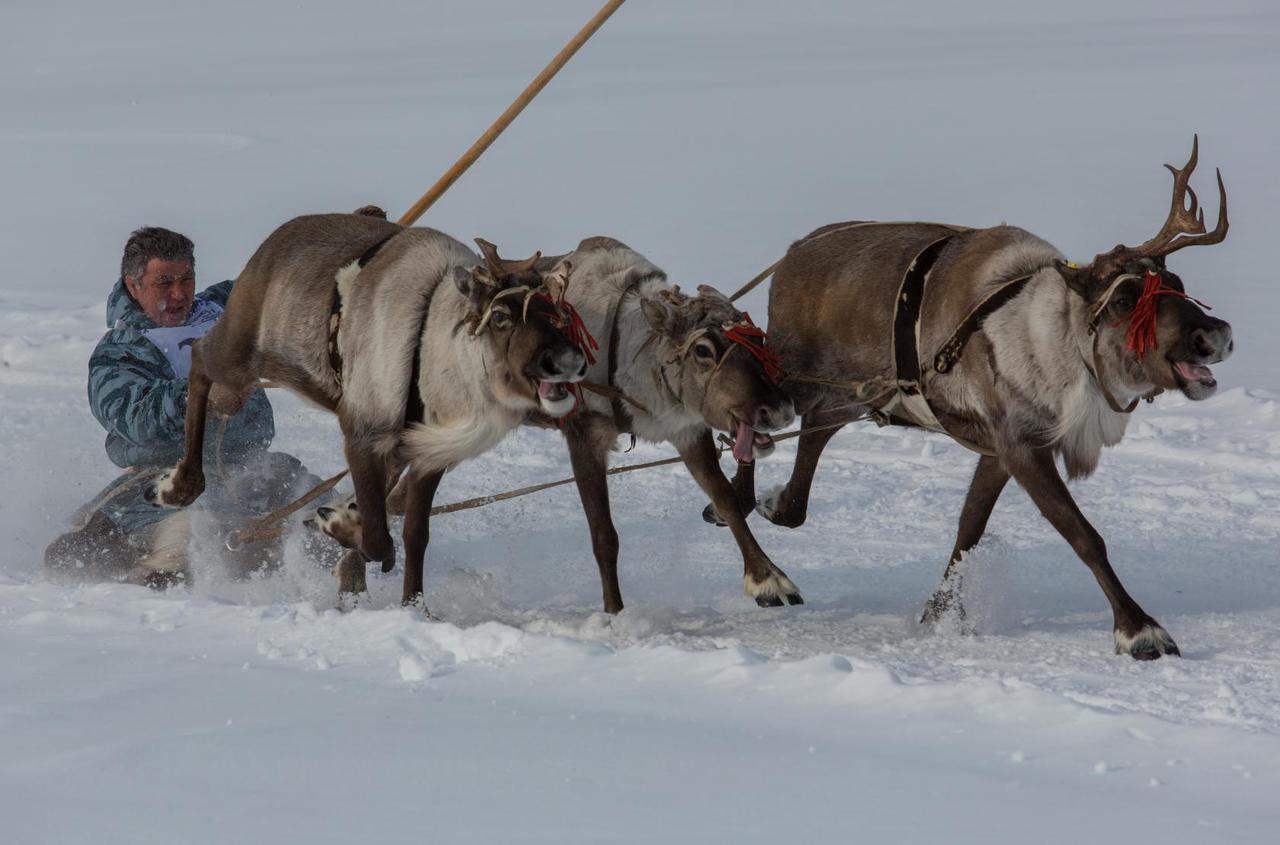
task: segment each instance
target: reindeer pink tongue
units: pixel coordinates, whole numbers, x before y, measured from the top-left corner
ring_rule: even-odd
[[[738,422],[734,434],[734,442],[732,453],[735,459],[740,462],[751,462],[754,457],[753,443],[754,439],[754,431],[744,422]]]
[[[1209,367],[1185,362],[1175,362],[1174,367],[1182,378],[1188,382],[1197,382],[1205,384],[1216,383],[1212,373]]]

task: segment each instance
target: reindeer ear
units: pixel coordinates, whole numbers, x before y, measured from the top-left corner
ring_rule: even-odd
[[[473,282],[471,270],[460,266],[454,266],[452,272],[454,283],[459,292],[466,296],[470,295]]]
[[[657,333],[671,337],[676,336],[679,323],[679,313],[677,307],[664,297],[646,297],[641,299],[641,309],[651,328]]]
[[[481,312],[487,304],[496,285],[486,268],[479,265],[471,268],[455,267],[453,271],[453,277],[454,283],[458,290],[468,299],[471,309],[477,313]]]
[[[705,284],[699,285],[697,289],[699,297],[709,300],[720,302],[731,305],[729,298],[718,289]]]
[[[1090,301],[1093,290],[1091,266],[1082,268],[1072,262],[1068,262],[1060,260],[1055,260],[1055,267],[1069,288],[1084,299]]]

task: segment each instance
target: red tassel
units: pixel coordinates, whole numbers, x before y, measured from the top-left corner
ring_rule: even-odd
[[[1126,346],[1140,358],[1156,347],[1156,328],[1158,309],[1157,297],[1164,295],[1171,295],[1191,300],[1207,310],[1211,308],[1181,291],[1168,287],[1164,287],[1162,278],[1156,271],[1148,270],[1145,277],[1143,290],[1129,318],[1129,324],[1126,334]],[[1118,326],[1125,320],[1121,320],[1113,325]]]
[[[558,303],[547,293],[539,293],[535,297],[551,303],[560,313],[565,323],[564,327],[571,341],[585,356],[589,365],[594,365],[597,359],[594,353],[599,350],[598,342],[593,337],[579,313],[567,300],[562,298]],[[557,421],[557,425],[562,427],[571,419],[578,414],[584,405],[584,395],[581,387],[577,383],[568,385],[568,390],[575,399],[575,403],[572,409]]]
[[[755,325],[748,314],[744,312],[743,323],[726,330],[725,335],[728,340],[741,346],[760,362],[771,381],[777,385],[782,375],[781,359],[776,353],[766,347],[767,339],[766,333]]]

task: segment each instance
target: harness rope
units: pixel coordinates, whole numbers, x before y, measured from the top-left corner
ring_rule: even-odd
[[[429,513],[433,516],[479,508],[491,504],[525,496],[574,483],[574,476],[554,481],[535,484],[499,493],[475,497],[445,505],[434,506]],[[239,542],[232,550],[237,550],[247,543],[278,539],[288,530],[284,527],[272,527],[268,525],[261,528],[229,533],[226,543]],[[680,463],[684,460],[679,456],[606,469],[606,475],[611,476]],[[863,414],[848,420],[785,433],[776,437],[774,441],[781,441],[840,427],[866,419],[869,414]],[[323,483],[330,486],[315,494],[321,495],[346,474],[345,470]],[[731,446],[722,443],[716,447],[718,457],[730,450]],[[300,500],[290,513],[308,503]],[[315,498],[309,493],[308,501]],[[281,518],[290,514],[281,514]]]

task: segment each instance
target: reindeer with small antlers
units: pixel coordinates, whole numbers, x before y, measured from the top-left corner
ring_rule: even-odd
[[[409,228],[362,213],[301,216],[281,226],[258,248],[238,278],[223,317],[193,348],[186,422],[186,449],[182,462],[147,491],[152,502],[171,507],[187,506],[204,491],[202,456],[207,397],[214,382],[239,393],[262,377],[287,387],[339,417],[362,522],[362,533],[340,568],[340,595],[364,592],[364,560],[382,561],[384,573],[394,566],[395,550],[387,525],[385,502],[388,485],[406,464],[404,603],[420,601],[432,499],[445,470],[492,447],[534,410],[558,419],[575,406],[568,386],[585,376],[586,358],[564,331],[564,268],[550,274],[538,269],[541,254],[522,261],[503,261],[492,244],[478,239],[485,260],[446,234],[427,228]]]
[[[769,336],[786,372],[822,376],[788,383],[803,425],[791,481],[764,497],[756,509],[775,524],[796,528],[805,521],[811,484],[822,449],[842,424],[871,411],[883,419],[942,432],[981,454],[960,518],[959,533],[940,585],[926,606],[924,620],[935,620],[949,608],[961,609],[958,563],[979,542],[1000,492],[1013,477],[1092,571],[1113,609],[1115,650],[1141,660],[1180,653],[1172,638],[1126,591],[1112,567],[1104,541],[1079,510],[1055,464],[1061,456],[1070,480],[1093,473],[1103,448],[1120,442],[1138,399],[1177,389],[1193,401],[1210,397],[1217,387],[1210,365],[1226,359],[1234,349],[1230,325],[1205,313],[1164,261],[1179,248],[1222,242],[1228,230],[1226,191],[1219,172],[1220,217],[1210,233],[1189,180],[1198,158],[1198,138],[1186,166],[1174,169],[1172,208],[1159,234],[1137,247],[1117,246],[1081,268],[1069,263],[1051,244],[1017,227],[975,229],[924,223],[850,223],[827,226],[793,245],[775,271],[769,302]],[[870,400],[830,381],[885,378],[895,387]],[[735,485],[744,503],[754,499],[752,467],[742,464]]]

